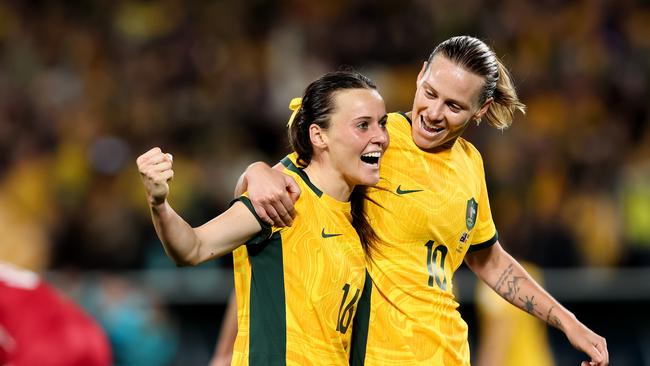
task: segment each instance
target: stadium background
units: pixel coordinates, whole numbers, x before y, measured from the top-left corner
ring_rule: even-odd
[[[533,261],[545,269],[547,288],[583,321],[607,339],[613,365],[650,365],[650,138],[650,3],[646,1],[480,1],[476,0],[410,1],[178,1],[32,1],[4,0],[0,8],[0,259],[42,272],[92,313],[106,329],[113,343],[116,365],[205,365],[212,352],[225,302],[232,285],[229,257],[193,268],[178,269],[165,257],[151,225],[134,158],[154,145],[174,153],[176,177],[172,185],[171,203],[195,226],[227,207],[237,177],[250,162],[261,159],[273,164],[287,152],[285,129],[290,98],[299,95],[308,82],[327,71],[349,65],[376,80],[390,110],[410,111],[417,72],[434,45],[452,35],[469,34],[487,41],[510,68],[528,112],[503,133],[484,125],[470,128],[466,136],[483,152],[494,217],[505,247],[518,258]],[[476,332],[472,275],[461,271],[456,283],[473,346]],[[558,365],[577,364],[581,357],[556,330],[549,333]]]

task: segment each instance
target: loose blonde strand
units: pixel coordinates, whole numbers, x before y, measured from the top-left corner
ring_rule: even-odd
[[[510,75],[507,69],[499,59],[496,59],[499,76],[493,96],[494,99],[485,115],[489,125],[501,130],[505,129],[511,126],[516,112],[526,113],[526,105],[520,101]]]

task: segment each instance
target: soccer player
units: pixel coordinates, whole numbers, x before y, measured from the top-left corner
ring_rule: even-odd
[[[460,316],[452,289],[453,274],[463,261],[483,281],[506,300],[564,332],[573,346],[587,354],[591,360],[582,365],[607,365],[609,358],[605,339],[590,330],[539,286],[517,262],[500,245],[490,209],[482,158],[477,149],[461,136],[470,123],[483,121],[501,130],[509,127],[517,110],[523,112],[525,107],[519,100],[507,70],[490,48],[480,40],[466,35],[445,40],[434,49],[418,75],[412,111],[408,113],[390,113],[388,127],[391,145],[383,158],[379,188],[369,191],[369,196],[377,205],[367,205],[369,220],[380,240],[367,264],[371,280],[366,285],[358,311],[351,365],[470,365],[467,325]],[[291,222],[292,208],[278,172],[260,162],[249,167],[241,180],[241,187],[247,186],[251,200],[260,218],[280,224]]]
[[[238,330],[233,352],[233,365],[328,364],[348,363],[352,333],[352,320],[363,289],[366,275],[364,247],[371,246],[374,233],[368,224],[363,211],[364,186],[377,184],[379,177],[379,163],[388,144],[385,105],[373,82],[358,73],[334,72],[323,76],[308,86],[302,99],[292,101],[293,114],[289,123],[289,137],[292,147],[297,154],[295,162],[283,160],[284,172],[294,178],[302,194],[295,207],[296,217],[292,227],[282,229],[270,226],[259,219],[247,197],[242,195],[227,211],[201,226],[193,229],[173,210],[167,201],[169,190],[168,180],[173,176],[171,156],[154,147],[136,160],[146,191],[155,229],[168,255],[179,265],[195,265],[233,250],[237,302]]]
[[[58,292],[35,273],[0,261],[0,365],[24,366],[39,365],[62,366],[111,366],[112,360],[110,344],[101,327],[76,304]]]

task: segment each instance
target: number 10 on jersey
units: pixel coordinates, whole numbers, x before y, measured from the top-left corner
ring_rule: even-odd
[[[446,246],[442,245],[438,245],[434,247],[435,241],[429,240],[425,245],[427,248],[427,267],[429,276],[428,281],[428,287],[434,287],[434,281],[438,288],[444,291],[446,290],[447,284],[446,274],[444,268],[445,260],[448,250]]]

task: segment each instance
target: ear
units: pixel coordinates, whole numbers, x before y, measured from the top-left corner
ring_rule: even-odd
[[[309,132],[310,140],[314,148],[325,149],[327,146],[327,137],[324,130],[316,124],[311,124],[309,128]]]
[[[481,120],[481,119],[485,114],[488,110],[493,101],[493,97],[489,97],[484,103],[481,107],[474,115],[473,119],[477,120]]]

